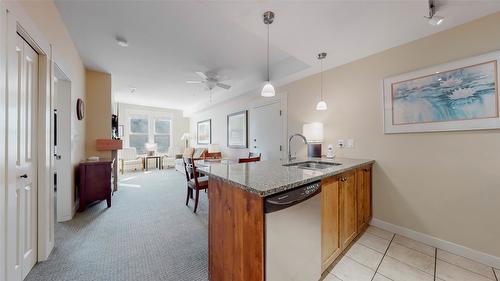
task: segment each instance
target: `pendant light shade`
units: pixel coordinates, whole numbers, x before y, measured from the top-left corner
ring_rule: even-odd
[[[316,106],[316,110],[321,111],[327,110],[327,105],[325,101],[322,100],[318,102]]]
[[[267,82],[262,89],[261,94],[264,97],[271,97],[275,96],[275,91],[274,87],[270,82],[269,58],[269,41],[270,43],[269,34],[269,29],[274,19],[274,14],[272,11],[268,11],[263,14],[263,18],[264,24],[266,24],[268,28],[267,39]]]
[[[265,84],[261,92],[261,95],[264,97],[271,97],[275,96],[275,89],[273,85],[268,82],[268,83]]]
[[[321,63],[321,83],[320,96],[320,100],[317,104],[316,106],[316,110],[321,111],[327,110],[327,103],[324,101],[323,96],[323,59],[325,59],[327,55],[327,53],[321,53],[316,57],[319,59]]]

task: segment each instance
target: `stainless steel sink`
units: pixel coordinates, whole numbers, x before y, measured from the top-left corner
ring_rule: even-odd
[[[301,162],[286,164],[282,166],[296,166],[297,168],[306,169],[319,170],[329,168],[334,166],[343,165],[339,163],[330,162],[312,161],[304,161],[306,162]]]

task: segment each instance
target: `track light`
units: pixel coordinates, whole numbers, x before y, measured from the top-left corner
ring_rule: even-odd
[[[427,18],[428,19],[428,23],[433,26],[437,26],[443,23],[444,19],[444,17],[436,15],[436,13],[437,9],[435,4],[435,0],[429,0],[428,5],[429,5],[428,10],[429,8],[429,15],[424,18]]]

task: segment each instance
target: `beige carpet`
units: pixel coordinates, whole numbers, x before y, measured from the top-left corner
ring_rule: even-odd
[[[120,182],[119,191],[113,196],[111,209],[106,209],[106,203],[102,202],[90,207],[84,213],[78,213],[72,221],[56,224],[56,246],[48,260],[36,265],[26,279],[28,281],[118,281],[131,280],[144,281],[163,280],[188,281],[207,280],[207,243],[208,239],[207,222],[207,198],[205,193],[201,193],[201,200],[197,215],[192,213],[192,200],[189,208],[184,205],[186,192],[185,177],[173,169],[148,173],[133,173],[123,176]]]

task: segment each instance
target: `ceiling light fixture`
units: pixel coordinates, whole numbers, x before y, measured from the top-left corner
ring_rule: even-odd
[[[428,19],[428,23],[433,26],[437,26],[443,23],[444,19],[444,17],[437,15],[436,14],[437,10],[435,2],[435,0],[429,0],[428,3],[429,15],[424,17]]]
[[[262,96],[267,97],[271,97],[275,96],[275,90],[274,86],[270,83],[270,79],[269,58],[269,48],[270,40],[269,36],[270,32],[270,24],[272,24],[274,19],[274,14],[272,11],[268,11],[263,14],[263,18],[264,24],[266,24],[268,28],[267,39],[267,82],[263,87],[261,93]]]
[[[327,105],[323,98],[323,59],[325,59],[327,55],[328,54],[324,52],[318,54],[317,59],[320,60],[321,66],[321,75],[320,73],[321,81],[320,100],[317,104],[316,106],[316,110],[321,111],[327,110]]]
[[[123,47],[127,47],[129,46],[128,42],[125,38],[118,36],[117,38],[116,36],[116,41],[119,46]]]
[[[130,89],[130,93],[133,94],[136,92],[136,88],[135,87],[131,87]]]

